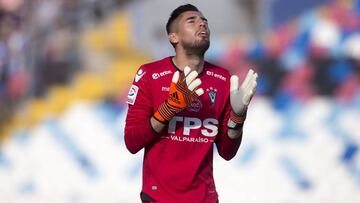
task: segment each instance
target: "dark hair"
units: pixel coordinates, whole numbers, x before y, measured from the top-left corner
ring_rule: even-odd
[[[166,25],[166,30],[168,34],[171,32],[171,27],[173,22],[183,13],[187,11],[199,11],[198,8],[191,4],[186,4],[178,7],[174,10],[173,11],[170,16]]]

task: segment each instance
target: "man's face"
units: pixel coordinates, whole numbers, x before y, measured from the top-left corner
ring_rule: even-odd
[[[175,26],[175,32],[180,46],[184,47],[185,50],[189,52],[199,52],[203,54],[209,48],[210,42],[210,31],[208,27],[207,19],[203,16],[201,12],[193,11],[189,11],[182,13],[179,17],[177,24]]]

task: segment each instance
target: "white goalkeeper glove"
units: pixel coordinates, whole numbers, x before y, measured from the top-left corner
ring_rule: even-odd
[[[246,115],[247,107],[249,104],[251,99],[255,93],[257,84],[256,80],[257,80],[258,75],[251,69],[250,69],[247,74],[245,79],[239,89],[239,78],[235,75],[231,76],[230,83],[230,101],[232,109],[232,111],[230,115],[227,126],[232,129],[239,129],[243,127],[243,124],[246,118]]]

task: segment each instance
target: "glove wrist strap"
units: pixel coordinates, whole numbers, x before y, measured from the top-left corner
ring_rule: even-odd
[[[158,111],[155,112],[153,116],[154,116],[155,119],[164,124],[168,124],[168,123],[175,115],[177,113],[181,111],[181,109],[172,106],[166,101],[159,106]]]
[[[228,121],[228,125],[227,123],[228,128],[232,129],[236,129],[237,130],[242,129],[243,126],[246,118],[247,110],[245,110],[243,114],[242,112],[242,115],[238,115],[232,111],[231,111],[229,120]]]

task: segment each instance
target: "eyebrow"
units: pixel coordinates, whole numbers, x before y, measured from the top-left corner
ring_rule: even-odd
[[[186,21],[191,20],[193,20],[197,18],[197,16],[195,15],[193,16],[191,16],[186,19]],[[201,19],[207,22],[208,20],[204,17],[200,17]]]

